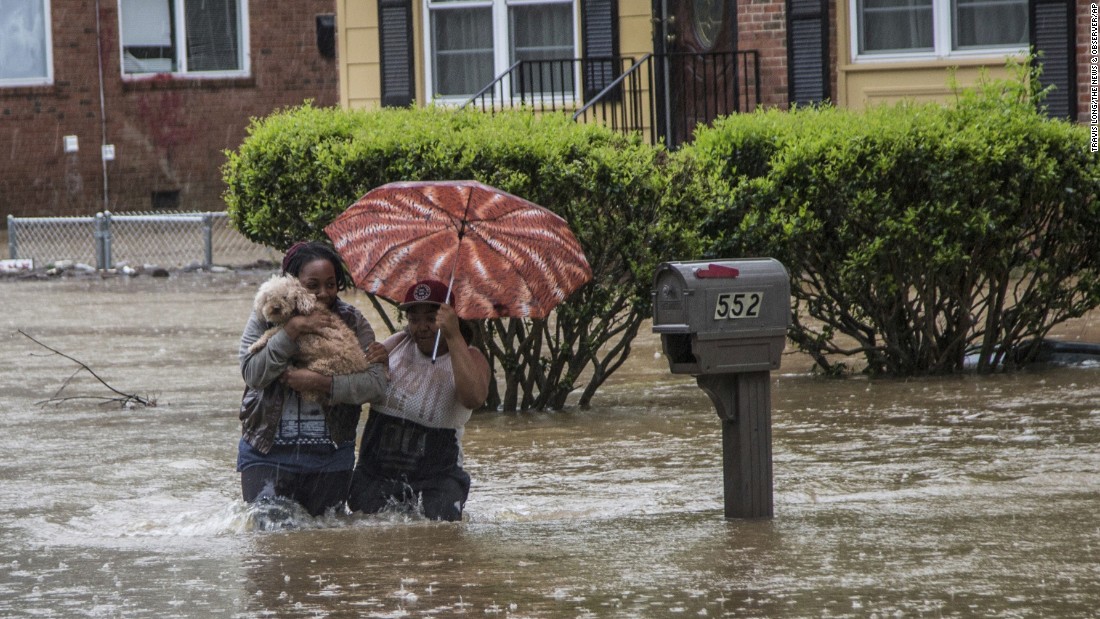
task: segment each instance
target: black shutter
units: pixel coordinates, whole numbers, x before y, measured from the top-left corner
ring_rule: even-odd
[[[790,104],[807,105],[823,102],[829,98],[828,9],[827,0],[787,0],[788,82],[789,86],[788,99]]]
[[[584,98],[588,100],[600,92],[618,77],[620,73],[618,57],[619,47],[618,14],[617,0],[586,0],[581,2],[582,20],[582,39]]]
[[[415,101],[413,41],[411,6],[411,0],[379,0],[379,14],[381,77],[381,105],[387,107],[406,107]]]
[[[1037,60],[1042,66],[1040,81],[1043,87],[1054,86],[1045,100],[1048,116],[1077,120],[1076,43],[1074,0],[1029,0],[1029,12],[1030,42],[1034,52],[1041,54]]]

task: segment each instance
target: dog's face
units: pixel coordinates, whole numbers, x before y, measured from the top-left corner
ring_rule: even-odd
[[[283,324],[293,316],[299,314],[308,314],[312,312],[317,298],[307,291],[296,277],[275,275],[261,285],[255,298],[254,309],[269,322],[276,325]]]

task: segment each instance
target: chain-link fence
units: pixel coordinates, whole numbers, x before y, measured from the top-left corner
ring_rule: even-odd
[[[159,213],[113,213],[105,211],[89,217],[8,217],[8,237],[9,257],[13,259],[32,259],[36,267],[67,260],[103,269],[125,266],[154,266],[166,268],[209,267],[215,265],[233,267],[247,266],[263,260],[278,262],[282,255],[271,248],[251,242],[229,226],[228,217],[225,212]]]

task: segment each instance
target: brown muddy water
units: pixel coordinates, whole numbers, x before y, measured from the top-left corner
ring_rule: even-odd
[[[817,379],[797,354],[772,375],[775,518],[755,522],[723,518],[719,419],[691,378],[670,375],[653,336],[644,333],[627,368],[599,393],[592,408],[555,413],[479,414],[469,424],[464,446],[473,483],[466,522],[440,524],[389,516],[311,518],[295,513],[279,527],[241,503],[234,464],[241,383],[236,362],[237,341],[255,288],[267,272],[106,279],[92,277],[39,281],[0,281],[0,412],[0,617],[453,617],[1096,617],[1100,607],[1100,366],[1086,363],[1003,376],[871,381]],[[50,397],[112,396],[74,365],[16,333],[18,328],[85,363],[120,391],[157,398],[156,408],[122,408],[84,399],[42,405]],[[1059,328],[1064,339],[1100,342],[1100,317],[1092,316]]]

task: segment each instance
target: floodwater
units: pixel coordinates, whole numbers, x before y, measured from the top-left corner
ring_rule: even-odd
[[[432,523],[396,515],[273,519],[242,504],[234,464],[241,383],[236,364],[237,340],[262,273],[174,274],[170,279],[85,277],[45,281],[0,281],[0,414],[0,616],[23,617],[719,617],[1095,617],[1100,607],[1100,366],[1083,364],[1003,376],[871,381],[822,379],[809,374],[805,360],[793,354],[772,377],[775,518],[727,521],[723,516],[720,420],[692,378],[670,375],[653,336],[644,333],[629,364],[597,395],[594,408],[553,413],[477,414],[468,426],[464,448],[474,484],[463,523]],[[19,329],[85,364],[120,392],[156,398],[154,409],[74,398],[115,396],[72,362],[19,335]],[[1066,339],[1100,342],[1100,317],[1093,315],[1060,328]]]

